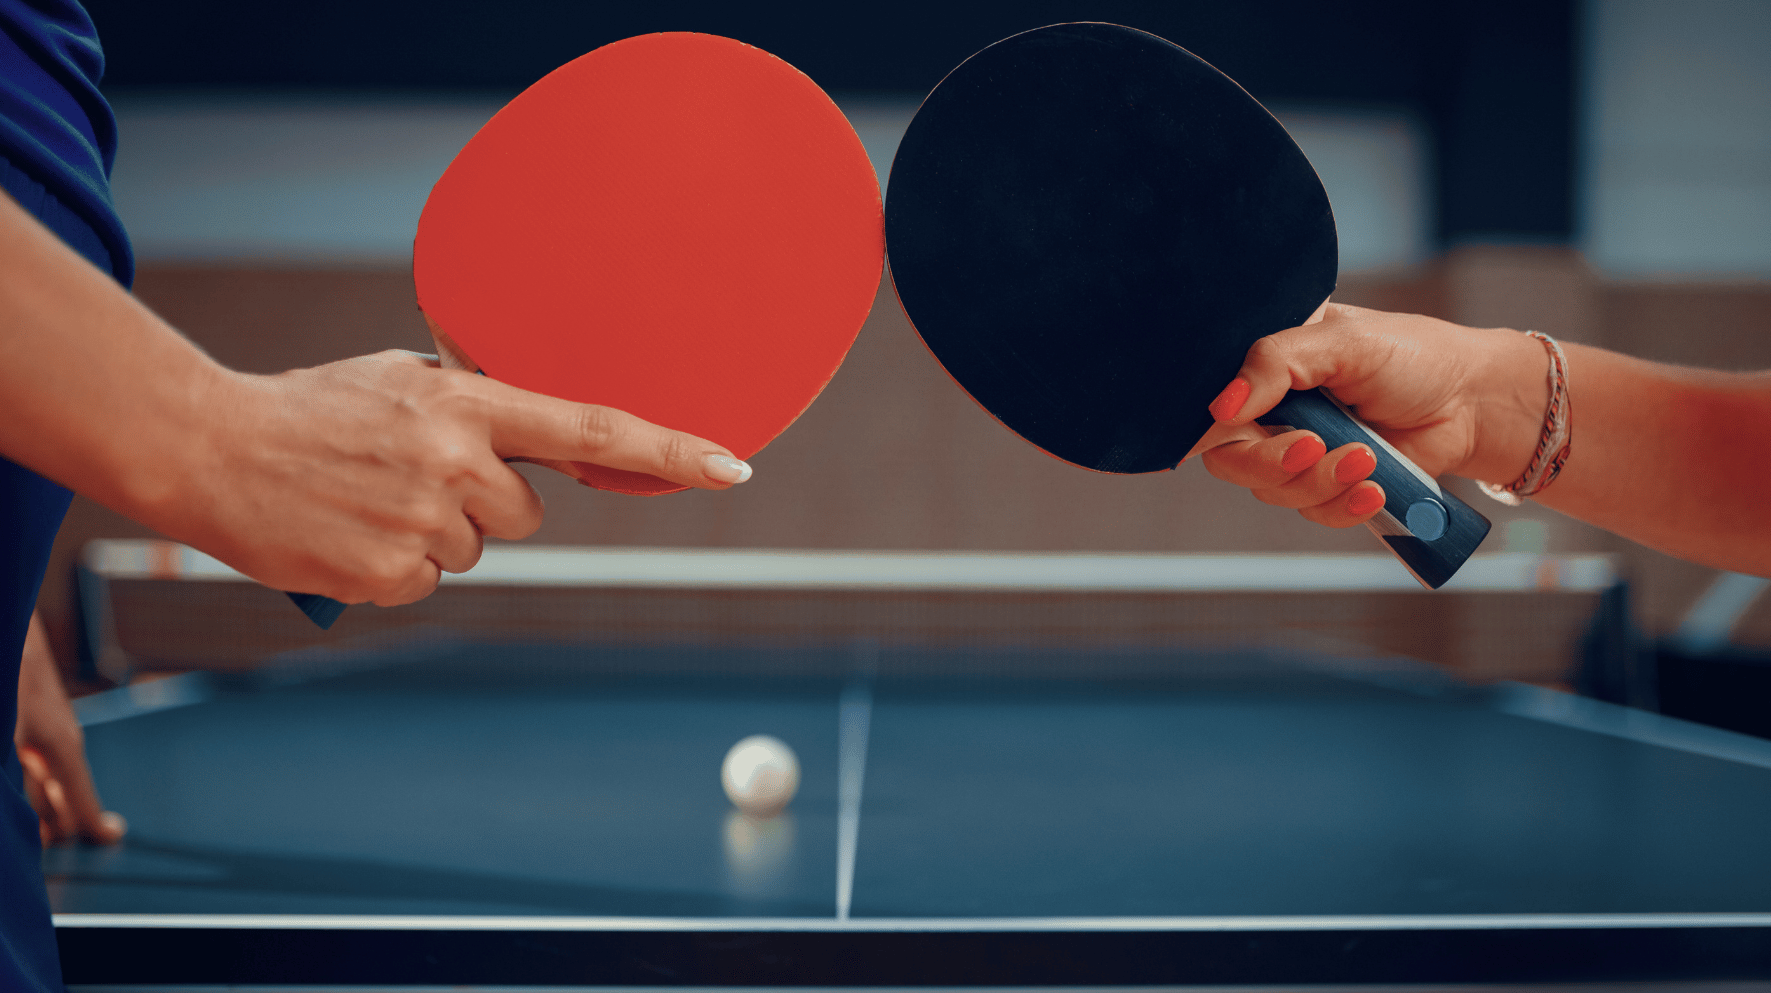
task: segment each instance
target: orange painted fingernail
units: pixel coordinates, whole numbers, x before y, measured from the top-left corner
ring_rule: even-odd
[[[1375,470],[1377,464],[1374,454],[1368,449],[1360,448],[1343,457],[1336,466],[1333,473],[1336,482],[1346,485],[1365,479]]]
[[[1297,441],[1287,448],[1281,460],[1281,468],[1288,473],[1296,473],[1316,464],[1326,453],[1326,445],[1317,437],[1307,437]]]
[[[1353,493],[1347,503],[1348,512],[1354,516],[1363,517],[1376,511],[1384,505],[1384,495],[1379,487],[1362,487]]]
[[[1251,386],[1245,379],[1237,377],[1211,403],[1208,408],[1214,418],[1219,421],[1225,421],[1237,416],[1251,393]]]

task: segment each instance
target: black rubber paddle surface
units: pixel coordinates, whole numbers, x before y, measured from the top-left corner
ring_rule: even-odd
[[[1093,470],[1135,474],[1174,467],[1212,424],[1207,405],[1232,379],[1254,340],[1305,321],[1336,287],[1337,243],[1332,210],[1314,169],[1279,123],[1233,81],[1187,51],[1153,35],[1114,24],[1055,25],[1011,37],[974,55],[937,86],[908,128],[893,165],[886,208],[887,243],[894,286],[916,330],[957,382],[1004,424],[1050,454]]]

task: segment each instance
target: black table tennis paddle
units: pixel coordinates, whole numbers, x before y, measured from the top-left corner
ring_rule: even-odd
[[[1174,468],[1214,423],[1207,405],[1236,374],[1255,340],[1306,321],[1336,288],[1338,248],[1333,212],[1316,172],[1279,122],[1235,82],[1192,54],[1158,36],[1119,25],[1075,22],[1027,31],[986,48],[952,71],[926,99],[909,126],[893,161],[885,210],[889,268],[900,303],[923,340],[957,383],[1003,424],[1054,457],[1100,472],[1141,473]],[[1259,422],[1317,432],[1330,449],[1359,440],[1372,448],[1387,503],[1369,525],[1422,583],[1436,589],[1452,576],[1488,533],[1489,523],[1365,426],[1325,390],[1294,391]]]

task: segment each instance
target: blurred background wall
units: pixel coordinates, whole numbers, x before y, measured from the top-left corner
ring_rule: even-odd
[[[1771,24],[1771,5],[1749,0],[1555,0],[1423,3],[1026,2],[1013,4],[753,5],[677,2],[617,5],[549,0],[314,0],[298,5],[243,5],[212,0],[90,0],[110,60],[106,85],[121,117],[115,196],[142,258],[138,295],[227,364],[264,373],[390,347],[429,350],[407,271],[411,235],[426,193],[453,154],[503,101],[555,66],[608,41],[653,30],[708,30],[760,45],[807,71],[845,107],[886,181],[895,140],[922,95],[970,52],[1016,31],[1062,20],[1114,20],[1165,35],[1226,71],[1277,111],[1320,169],[1343,236],[1342,300],[1487,326],[1527,327],[1664,360],[1727,368],[1771,368]],[[1105,477],[1059,465],[1002,430],[950,385],[883,289],[853,354],[818,405],[756,461],[757,478],[735,492],[642,499],[592,492],[536,471],[550,514],[537,540],[550,543],[833,548],[1216,551],[1370,551],[1366,532],[1327,532],[1210,479],[1197,465],[1143,477]],[[1667,631],[1714,576],[1531,506],[1511,511],[1461,490],[1498,524],[1491,548],[1620,553],[1650,630]],[[81,500],[65,526],[43,601],[67,656],[72,558],[87,538],[145,536],[144,529]],[[1762,604],[1738,634],[1771,645],[1771,610]]]

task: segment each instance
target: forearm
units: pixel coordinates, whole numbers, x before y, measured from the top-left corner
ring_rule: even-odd
[[[1533,462],[1550,400],[1550,360],[1539,340],[1506,328],[1465,328],[1434,318],[1329,304],[1320,323],[1292,328],[1256,342],[1238,373],[1244,399],[1239,409],[1213,413],[1219,422],[1200,445],[1211,473],[1320,523],[1343,528],[1368,521],[1378,505],[1354,501],[1365,481],[1318,471],[1336,457],[1328,452],[1297,464],[1287,458],[1297,440],[1289,433],[1270,439],[1249,423],[1280,401],[1286,390],[1326,386],[1424,470],[1505,485],[1522,478]],[[1771,373],[1723,373],[1658,364],[1586,346],[1565,344],[1573,449],[1559,477],[1531,498],[1545,506],[1682,558],[1725,569],[1771,576]]]
[[[24,724],[27,706],[37,701],[63,696],[56,664],[40,617],[33,611],[21,659],[19,679],[20,727]]]
[[[155,525],[179,499],[212,425],[225,408],[220,399],[231,375],[0,193],[0,396],[6,397],[0,422],[0,454],[147,524]]]
[[[1714,372],[1663,365],[1589,347],[1567,344],[1573,423],[1573,452],[1559,479],[1534,499],[1541,504],[1681,558],[1731,570],[1771,576],[1771,374]]]

